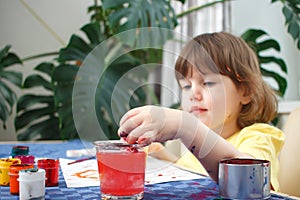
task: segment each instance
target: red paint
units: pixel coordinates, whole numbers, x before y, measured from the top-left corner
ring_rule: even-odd
[[[75,173],[75,174],[72,175],[75,176],[79,178],[83,178],[92,179],[99,180],[98,173],[97,175],[98,171],[96,170],[86,170],[84,171]],[[97,176],[97,177],[95,176],[96,174]]]
[[[144,151],[140,151],[133,153],[126,151],[122,152],[110,151],[101,152],[97,152],[97,159],[99,172],[100,182],[100,189],[103,194],[109,194],[115,196],[129,196],[133,195],[138,194],[144,191],[145,171],[146,159],[146,155]]]
[[[42,160],[38,160],[38,168],[43,169],[44,169],[46,173],[46,177],[45,186],[56,186],[58,185],[59,167],[59,160],[51,159],[40,159]]]
[[[269,163],[269,161],[265,160],[256,159],[240,158],[232,158],[234,159],[229,159],[221,160],[220,163],[230,164],[237,165],[246,165],[261,164],[268,165]]]
[[[134,153],[137,153],[138,151],[139,150],[135,147],[129,147],[128,146],[127,151]]]

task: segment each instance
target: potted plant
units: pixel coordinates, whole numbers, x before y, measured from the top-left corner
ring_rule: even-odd
[[[19,98],[17,109],[17,116],[15,122],[16,128],[19,134],[18,139],[21,140],[44,139],[69,139],[79,137],[72,116],[72,102],[71,98],[73,85],[78,78],[76,74],[87,55],[99,44],[112,36],[133,28],[152,27],[166,28],[172,30],[178,25],[177,18],[202,9],[215,4],[225,2],[226,0],[213,2],[205,5],[194,8],[179,14],[175,14],[174,10],[169,0],[151,1],[130,0],[126,1],[118,1],[102,0],[100,4],[97,0],[88,10],[92,13],[91,22],[80,29],[85,33],[87,40],[74,34],[71,38],[68,45],[59,51],[59,56],[53,61],[42,63],[36,67],[36,74],[27,77],[24,83],[24,87],[29,89],[40,85],[49,91],[50,95],[46,96],[37,96],[32,94]],[[116,138],[116,131],[118,127],[110,110],[111,94],[111,90],[117,82],[118,79],[137,65],[150,62],[160,63],[162,58],[162,52],[155,49],[140,49],[132,52],[111,62],[104,75],[97,86],[96,97],[97,110],[96,114],[105,136],[112,139]],[[265,31],[253,29],[245,32],[242,36],[247,42],[251,43],[258,55],[262,64],[272,62],[279,66],[284,73],[286,73],[286,66],[282,59],[274,57],[263,57],[260,52],[272,48],[278,51],[280,50],[279,45],[274,39],[268,38],[262,42],[258,42],[260,37],[268,35]],[[296,36],[295,31],[299,26],[299,11],[297,8],[297,2],[291,1],[282,1],[284,4],[284,14],[287,20],[288,32],[299,42],[300,35]],[[145,88],[140,88],[134,92],[136,98],[131,99],[131,107],[145,104],[146,98],[149,93]],[[275,79],[279,86],[278,93],[283,96],[286,88],[286,80],[278,74],[267,71],[262,68],[262,71],[265,76],[269,76]],[[115,104],[126,107],[127,102],[122,102],[121,98],[119,99],[114,99]],[[129,85],[135,88],[135,79],[131,79]],[[49,77],[49,80],[43,79],[39,72]],[[127,40],[123,40],[124,44],[130,45]],[[142,79],[147,78],[147,74],[143,77],[134,77]],[[137,34],[132,38],[138,38],[141,36]],[[43,108],[36,106],[41,104],[45,106]],[[25,118],[32,119],[26,121]],[[184,0],[180,1],[185,4]],[[128,92],[125,96],[130,95]],[[272,3],[277,1],[273,0]]]

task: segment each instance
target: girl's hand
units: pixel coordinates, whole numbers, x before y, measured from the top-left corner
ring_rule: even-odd
[[[180,127],[180,122],[182,114],[180,110],[166,108],[155,106],[144,106],[142,107],[135,108],[129,111],[124,115],[120,121],[120,127],[117,133],[122,137],[126,137],[125,140],[129,143],[133,143],[138,142],[139,144],[148,145],[152,142],[162,142],[176,138],[176,134]]]

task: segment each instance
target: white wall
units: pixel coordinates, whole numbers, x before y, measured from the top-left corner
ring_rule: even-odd
[[[286,63],[288,70],[287,76],[286,76],[288,83],[287,89],[283,101],[280,101],[278,110],[279,114],[279,120],[278,127],[282,129],[286,121],[287,117],[291,111],[300,106],[300,52],[297,48],[295,43],[292,38],[287,32],[287,28],[285,25],[285,18],[282,12],[282,3],[278,2],[271,4],[271,1],[267,0],[238,0],[232,2],[232,32],[239,34],[250,28],[264,29],[270,36],[278,41],[281,47],[281,53],[274,52],[274,56],[283,58]]]
[[[65,46],[73,33],[82,34],[79,30],[83,25],[89,22],[90,16],[87,12],[87,8],[93,4],[94,0],[28,0],[24,1],[20,0],[0,0],[0,47],[1,49],[8,44],[12,45],[11,50],[22,58],[42,53],[56,51]],[[9,129],[5,130],[2,127],[2,123],[0,123],[0,141],[5,140],[15,140],[16,136],[13,124],[13,117],[11,117],[7,124]],[[26,62],[23,67],[15,67],[23,71],[25,76],[29,74],[36,65],[43,60],[32,61]],[[26,7],[22,2],[26,2],[33,11],[39,17],[45,22],[46,26],[44,25],[34,17],[34,14],[30,13]],[[18,91],[19,95],[23,92],[22,91]],[[51,58],[43,59],[49,61]]]
[[[240,35],[246,30],[250,28],[261,29],[265,30],[270,36],[278,41],[281,47],[281,54],[273,54],[284,59],[287,65],[288,71],[287,77],[288,81],[288,85],[284,100],[300,100],[300,52],[297,48],[291,36],[287,32],[285,25],[285,20],[284,16],[281,11],[282,7],[282,3],[278,2],[271,4],[271,0],[237,0],[232,2],[232,29],[233,33]]]
[[[93,4],[93,0],[27,0],[25,1],[33,10],[54,32],[59,37],[56,37],[29,12],[22,3],[22,0],[0,0],[0,35],[0,49],[8,44],[12,44],[12,50],[18,54],[22,58],[41,53],[55,51],[67,44],[70,37],[73,33],[80,33],[79,29],[83,25],[89,22],[90,17],[87,13],[87,8]],[[237,34],[240,34],[249,28],[260,28],[266,31],[274,38],[279,41],[282,48],[282,55],[288,66],[288,88],[285,97],[288,100],[300,100],[299,84],[300,76],[300,61],[299,52],[296,48],[291,38],[287,33],[284,24],[284,18],[281,12],[281,3],[279,2],[272,4],[270,0],[237,0],[232,2],[232,23],[233,27],[232,31]],[[8,122],[8,130],[3,130],[0,122],[0,140],[16,140],[16,135],[13,126],[13,118],[11,117]],[[42,61],[40,60],[26,62],[23,67],[15,67],[24,72],[25,77],[31,72],[32,68]],[[18,91],[19,95],[23,91]]]

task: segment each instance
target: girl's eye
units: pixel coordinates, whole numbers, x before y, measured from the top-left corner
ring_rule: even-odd
[[[216,82],[207,81],[202,84],[205,86],[212,86],[216,84]]]
[[[180,87],[184,90],[190,89],[191,87],[191,83],[185,79],[180,79],[179,81]]]
[[[187,90],[191,88],[191,85],[186,85],[188,84],[184,85],[181,86],[183,90]]]

